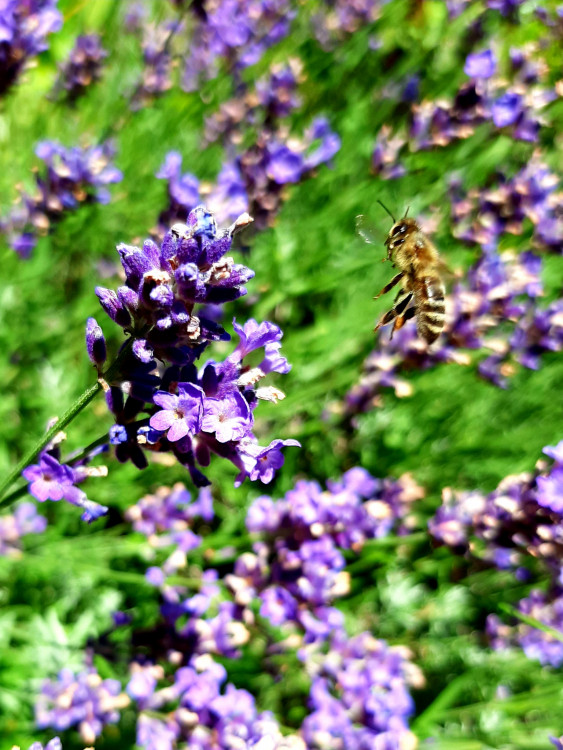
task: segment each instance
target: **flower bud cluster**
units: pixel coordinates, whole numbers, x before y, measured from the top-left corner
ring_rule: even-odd
[[[423,684],[423,678],[414,665],[408,661],[409,651],[403,647],[390,647],[367,631],[351,638],[343,630],[335,633],[331,639],[328,654],[311,653],[309,669],[314,674],[310,694],[310,704],[312,711],[304,720],[301,731],[308,750],[362,750],[366,748],[399,748],[403,750],[415,750],[419,742],[408,728],[408,719],[415,709],[409,690],[409,682],[419,687]]]
[[[559,253],[563,252],[563,220],[558,211],[558,198],[559,178],[543,163],[537,158],[533,158],[528,165],[511,178],[500,175],[495,186],[484,190],[472,190],[465,194],[460,190],[459,182],[452,183],[452,194],[451,210],[455,236],[468,243],[481,245],[485,249],[495,247],[503,234],[521,235],[529,222],[533,227],[533,243],[540,249]]]
[[[410,108],[408,133],[394,132],[387,126],[383,126],[377,138],[373,156],[373,170],[385,180],[400,177],[407,171],[400,159],[409,152],[439,148],[472,136],[478,127],[486,123],[506,132],[514,139],[538,143],[540,129],[548,123],[543,111],[558,95],[545,81],[548,68],[542,59],[536,56],[534,47],[511,48],[508,73],[509,81],[497,71],[497,58],[492,48],[471,54],[466,58],[464,71],[470,80],[463,83],[452,99],[413,102]]]
[[[208,654],[195,657],[188,664],[177,669],[168,685],[158,688],[156,682],[164,680],[164,670],[157,666],[132,664],[132,676],[127,688],[128,693],[141,709],[137,723],[137,746],[148,749],[172,750],[179,743],[203,750],[241,747],[258,750],[263,747],[273,750],[307,750],[304,741],[294,734],[283,736],[276,720],[271,712],[258,712],[254,698],[250,693],[227,682],[227,673],[223,665],[217,663]],[[174,704],[175,708],[159,718],[157,712],[161,714],[163,707]]]
[[[56,222],[60,221],[65,215],[78,209],[81,204],[94,202],[107,203],[111,197],[106,185],[121,181],[122,173],[112,163],[114,150],[110,143],[84,149],[78,147],[66,148],[56,142],[43,141],[36,146],[36,155],[46,164],[46,169],[35,175],[36,191],[33,195],[23,194],[20,203],[7,218],[0,220],[0,230],[7,235],[13,248],[22,258],[27,258],[35,246],[38,236],[47,234]]]

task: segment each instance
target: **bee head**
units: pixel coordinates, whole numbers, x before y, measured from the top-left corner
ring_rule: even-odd
[[[404,237],[413,230],[418,228],[415,219],[405,217],[396,222],[392,227],[385,241],[386,245],[393,247],[397,240],[406,238]]]

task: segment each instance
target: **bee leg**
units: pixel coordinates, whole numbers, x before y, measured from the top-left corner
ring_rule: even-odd
[[[408,320],[414,317],[415,313],[415,308],[413,307],[405,311],[405,313],[396,317],[394,325],[391,333],[390,340],[393,338],[393,335],[396,330],[400,330]]]
[[[395,319],[396,317],[396,312],[394,308],[385,313],[375,327],[374,332],[380,329],[379,328]]]
[[[395,276],[389,283],[385,285],[382,289],[373,299],[377,299],[381,296],[389,291],[401,280],[404,275],[404,272],[401,272]],[[386,258],[383,259],[386,260]]]

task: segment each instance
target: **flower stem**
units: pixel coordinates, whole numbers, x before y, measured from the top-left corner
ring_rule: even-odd
[[[24,469],[32,462],[51,440],[75,418],[77,414],[85,408],[101,389],[101,384],[97,382],[81,395],[57,421],[16,466],[0,485],[0,497],[2,497],[11,486],[19,477]],[[4,506],[5,502],[0,500],[0,508]]]

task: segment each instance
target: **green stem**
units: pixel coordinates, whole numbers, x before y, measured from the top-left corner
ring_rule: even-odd
[[[33,462],[38,455],[52,439],[74,419],[97,394],[101,390],[101,386],[98,382],[89,388],[79,397],[38,442],[24,457],[0,485],[0,498],[4,495],[6,491],[19,477],[24,469]],[[6,503],[10,498],[5,498],[0,504],[0,508],[5,507]]]
[[[24,457],[0,484],[0,509],[9,506],[19,495],[19,490],[3,498],[6,492],[19,477],[25,468],[30,465],[51,440],[63,429],[89,404],[102,388],[101,382],[99,381],[84,392],[55,423],[30,451]],[[126,344],[104,374],[104,378],[109,382],[117,374],[124,358],[128,355],[132,345],[132,338]]]

